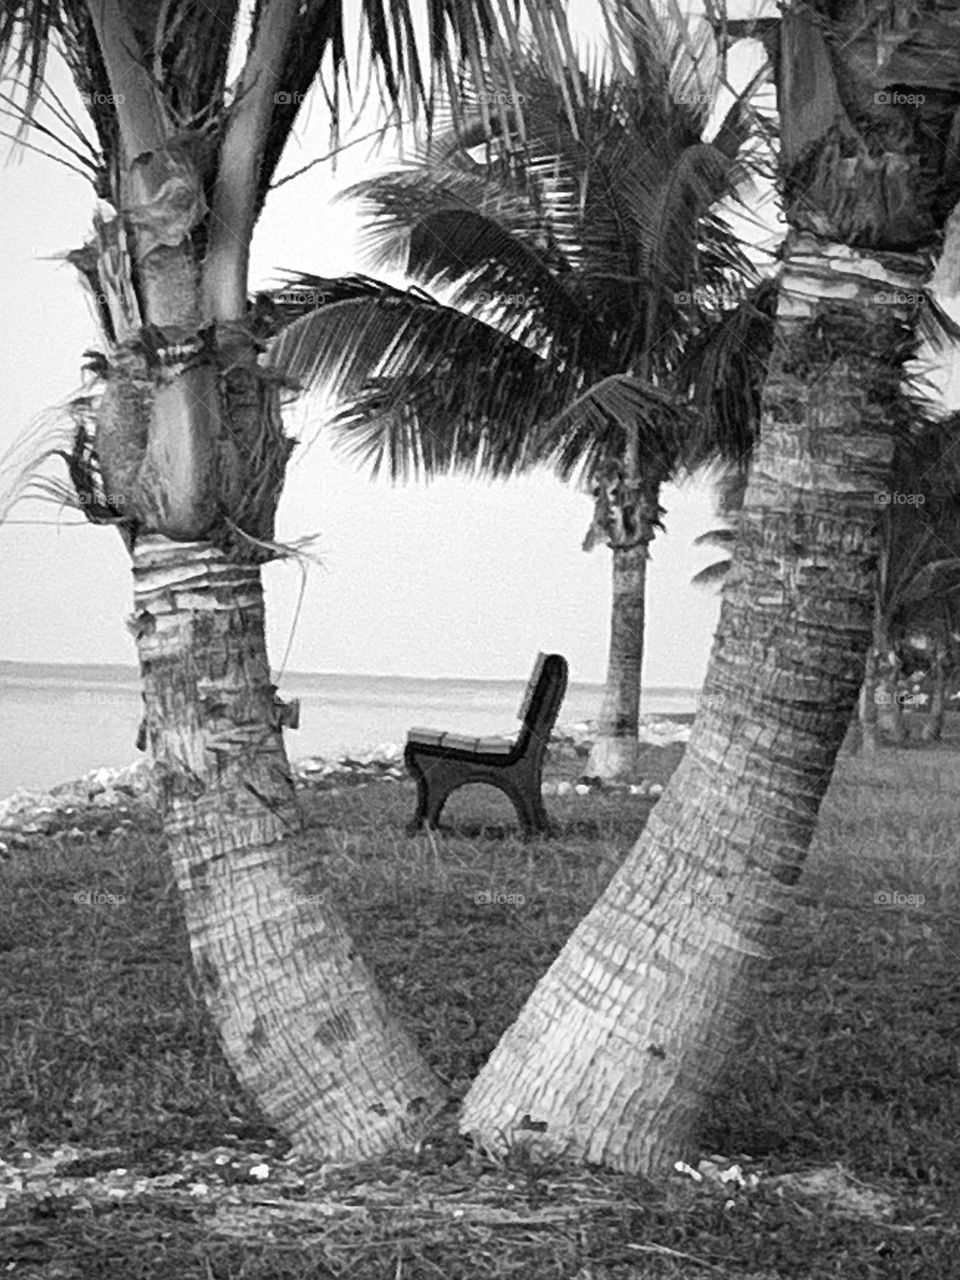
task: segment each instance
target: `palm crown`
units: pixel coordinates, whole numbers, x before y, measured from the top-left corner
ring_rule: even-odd
[[[635,448],[643,471],[658,483],[720,449],[738,457],[752,442],[769,338],[744,346],[745,328],[758,317],[769,334],[770,290],[748,290],[756,275],[716,205],[736,192],[745,176],[744,149],[751,114],[743,98],[735,101],[710,143],[703,138],[717,86],[678,33],[670,45],[651,11],[635,21],[628,61],[601,75],[569,69],[560,84],[537,52],[527,51],[513,74],[522,102],[525,143],[520,147],[512,111],[500,108],[484,121],[445,130],[405,168],[366,180],[348,191],[368,216],[366,244],[373,267],[401,266],[423,287],[448,293],[447,304],[419,288],[402,291],[363,276],[333,281],[298,273],[275,298],[287,327],[275,344],[270,359],[309,388],[324,385],[346,405],[333,423],[344,446],[361,460],[392,475],[460,469],[502,475],[542,463],[593,484]]]
[[[660,522],[662,483],[718,454],[739,459],[752,446],[772,329],[773,290],[759,280],[720,210],[745,178],[750,124],[749,94],[734,101],[711,142],[704,135],[718,86],[711,31],[667,23],[640,0],[624,8],[613,71],[587,73],[569,65],[560,81],[537,53],[529,50],[514,71],[524,130],[508,105],[491,113],[481,91],[475,122],[442,131],[412,164],[361,183],[349,192],[367,213],[367,247],[374,266],[403,266],[418,286],[402,291],[363,276],[331,281],[300,273],[275,299],[286,324],[270,351],[270,361],[307,387],[325,386],[346,405],[333,422],[343,445],[376,471],[431,474],[456,469],[502,476],[542,464],[593,489],[596,508],[583,548],[604,542],[614,551],[609,673],[589,772],[611,779],[630,775],[637,746],[644,607],[645,558]],[[444,303],[424,289],[445,290]]]

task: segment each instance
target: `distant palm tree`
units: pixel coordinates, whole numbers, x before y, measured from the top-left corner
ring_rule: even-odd
[[[596,508],[583,548],[603,542],[613,551],[613,600],[607,682],[589,772],[609,779],[632,773],[637,753],[646,571],[650,543],[661,526],[662,484],[718,455],[738,460],[752,444],[772,327],[773,287],[757,287],[757,276],[717,207],[743,186],[751,128],[749,93],[734,102],[709,143],[704,137],[719,85],[714,47],[691,43],[689,32],[650,28],[612,74],[571,70],[560,85],[538,53],[529,52],[513,71],[523,103],[525,147],[504,142],[509,109],[442,135],[407,168],[361,182],[346,194],[358,197],[369,216],[368,243],[375,266],[400,266],[420,284],[451,291],[449,307],[419,289],[401,291],[363,276],[333,281],[299,273],[274,300],[287,317],[296,307],[307,314],[286,328],[272,357],[308,387],[324,386],[348,404],[332,425],[352,456],[394,477],[454,470],[504,477],[543,464],[592,491]]]
[[[103,347],[87,365],[98,381],[76,404],[67,457],[74,505],[121,532],[132,559],[135,634],[142,679],[145,736],[152,752],[164,826],[181,892],[195,965],[231,1066],[267,1115],[301,1147],[335,1160],[377,1155],[446,1098],[408,1033],[395,1021],[333,907],[320,895],[298,894],[291,855],[302,824],[281,730],[290,717],[277,702],[265,644],[261,564],[289,551],[274,541],[274,517],[293,443],[283,434],[278,377],[259,363],[267,320],[248,300],[248,267],[252,234],[308,91],[320,84],[336,129],[342,88],[356,82],[353,19],[359,19],[368,69],[376,78],[385,110],[410,114],[431,108],[437,88],[494,53],[508,91],[506,8],[493,0],[430,0],[430,68],[421,63],[414,37],[415,4],[366,0],[353,8],[337,0],[183,0],[6,0],[0,12],[0,66],[8,77],[0,110],[21,120],[25,145],[60,146],[59,159],[92,181],[93,234],[67,256],[92,291]],[[71,119],[44,74],[50,50],[62,56],[90,115],[86,125]],[[555,7],[530,1],[545,39],[562,19]],[[241,70],[232,83],[228,72],[235,53]],[[55,320],[40,341],[56,341]]]

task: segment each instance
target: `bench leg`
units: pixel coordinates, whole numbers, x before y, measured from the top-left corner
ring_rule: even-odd
[[[414,773],[417,792],[416,806],[414,816],[406,825],[406,833],[410,836],[415,835],[422,827],[426,818],[428,789],[426,781],[422,773],[418,770]]]
[[[461,786],[471,782],[491,784],[504,792],[513,805],[524,834],[528,838],[538,833],[551,834],[554,829],[541,797],[542,769],[524,761],[526,768],[503,770],[493,768],[477,770],[476,766],[468,773],[460,763],[426,758],[408,757],[408,767],[415,778],[417,789],[416,813],[406,828],[408,835],[415,835],[425,825],[432,830],[438,828],[441,813],[450,794]]]
[[[435,769],[425,769],[417,768],[415,775],[417,787],[417,803],[414,817],[406,826],[407,835],[414,835],[426,825],[430,830],[438,827],[440,814],[451,790],[444,779],[438,778]]]
[[[541,798],[538,786],[535,791],[533,788],[525,788],[517,791],[514,797],[514,804],[526,835],[531,836],[537,833],[548,834],[551,830],[551,823]]]

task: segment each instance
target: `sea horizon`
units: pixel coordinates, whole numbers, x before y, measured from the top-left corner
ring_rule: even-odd
[[[101,766],[122,767],[141,757],[135,746],[142,710],[138,668],[132,664],[29,662],[0,659],[0,798],[19,788],[40,789],[63,783]],[[388,743],[401,744],[411,726],[431,727],[478,734],[513,733],[526,679],[449,676],[431,677],[364,673],[287,671],[274,677],[283,698],[301,700],[301,727],[284,735],[291,760],[317,755],[331,759]],[[699,688],[680,685],[645,686],[641,706],[643,714],[668,715],[694,711]],[[574,680],[570,682],[558,720],[563,725],[595,719],[599,709],[602,685]]]
[[[100,684],[108,674],[125,676],[127,682],[139,685],[139,669],[135,664],[103,663],[39,662],[0,659],[0,680],[6,680],[28,671],[35,673],[31,678],[32,682],[49,673],[51,678],[62,678],[66,672],[91,673],[89,679]],[[446,682],[508,685],[525,684],[528,676],[506,677],[492,677],[469,675],[448,675],[424,676],[401,673],[285,670],[274,674],[284,681],[297,679],[322,680],[336,678],[429,683]],[[645,684],[644,689],[653,692],[697,692],[700,687],[681,684]],[[570,685],[602,691],[603,686],[601,682],[571,680]]]

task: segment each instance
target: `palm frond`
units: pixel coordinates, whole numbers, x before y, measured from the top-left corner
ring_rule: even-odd
[[[691,409],[685,402],[637,377],[621,374],[605,378],[582,392],[542,427],[531,447],[565,480],[575,479],[586,486],[613,459],[623,459],[630,428],[635,425],[639,432],[642,474],[666,479],[675,472],[682,439],[690,429]]]
[[[736,305],[706,319],[687,345],[677,369],[677,386],[687,389],[700,415],[703,431],[688,436],[684,465],[693,471],[717,455],[742,466],[758,437],[762,391],[773,346],[778,285],[770,278],[746,292]]]
[[[731,528],[716,528],[697,536],[694,540],[694,545],[709,545],[717,547],[725,547],[733,545],[736,539],[736,531]]]
[[[360,198],[361,210],[368,211],[366,241],[369,260],[380,266],[402,266],[412,278],[431,288],[449,288],[453,304],[466,311],[487,316],[516,338],[591,365],[603,359],[609,344],[590,314],[589,303],[555,239],[556,223],[546,220],[537,207],[522,193],[450,164],[425,170],[410,169],[367,180],[344,193]]]
[[[535,458],[584,483],[624,457],[628,436],[638,429],[644,466],[664,479],[688,457],[684,437],[708,438],[690,381],[674,379],[686,343],[740,302],[747,258],[713,203],[737,187],[733,141],[725,152],[703,142],[703,104],[675,101],[671,84],[712,76],[709,28],[663,36],[643,27],[654,11],[638,2],[630,52],[636,82],[595,70],[589,75],[568,67],[560,87],[536,50],[528,50],[513,71],[523,102],[523,144],[517,144],[512,109],[489,109],[480,90],[465,93],[466,118],[435,134],[410,166],[367,180],[344,194],[359,200],[370,220],[366,245],[373,262],[404,267],[421,285],[448,290],[453,305],[445,308],[423,291],[391,291],[363,276],[335,284],[303,275],[291,277],[292,289],[319,290],[321,317],[297,319],[276,341],[270,359],[313,386],[328,378],[332,391],[348,399],[337,430],[359,456],[398,475],[406,465],[425,472],[457,465],[485,465],[498,474]],[[697,281],[691,301],[679,288]]]
[[[503,476],[539,463],[529,444],[542,414],[560,407],[566,396],[564,372],[519,342],[479,320],[435,301],[421,290],[400,290],[362,276],[330,281],[301,274],[294,287],[276,294],[278,310],[286,307],[298,313],[278,334],[269,347],[265,363],[306,391],[322,391],[347,405],[331,422],[342,448],[378,473],[384,469],[394,478],[435,474],[459,469]]]
[[[290,42],[282,76],[283,93],[274,110],[268,130],[259,183],[262,202],[310,87],[318,82],[327,101],[335,143],[339,135],[341,91],[350,95],[358,78],[358,60],[348,54],[347,29],[358,7],[369,81],[375,81],[381,101],[391,116],[432,121],[444,85],[448,107],[459,120],[462,114],[457,87],[466,68],[477,83],[491,81],[508,94],[514,85],[511,65],[521,54],[517,9],[512,12],[499,0],[428,0],[428,49],[420,51],[411,0],[362,0],[352,8],[343,0],[305,0]],[[564,7],[558,0],[525,0],[526,14],[537,20],[547,61],[558,73],[571,48]],[[251,40],[255,40],[259,24],[270,19],[270,8],[266,0],[257,0]]]
[[[696,573],[690,580],[693,585],[709,587],[718,587],[722,586],[730,570],[732,563],[732,559],[725,559],[712,563]]]

